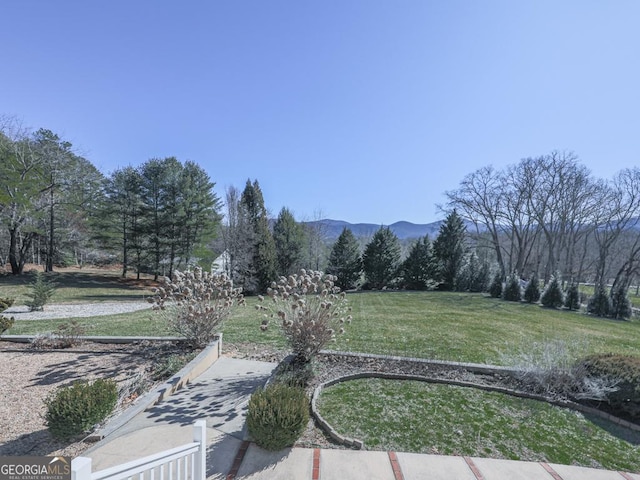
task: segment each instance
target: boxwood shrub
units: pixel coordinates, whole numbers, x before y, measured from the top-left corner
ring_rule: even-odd
[[[52,435],[57,438],[68,439],[89,431],[95,425],[101,422],[113,411],[118,399],[118,390],[115,381],[98,379],[93,382],[77,382],[70,386],[59,388],[45,400],[47,410],[45,416],[46,423]]]
[[[251,396],[248,407],[247,422],[248,432],[257,445],[268,450],[277,451],[294,444],[306,427],[309,419],[309,401],[305,392],[302,388],[281,383],[275,383],[268,386],[264,389],[259,389]]]

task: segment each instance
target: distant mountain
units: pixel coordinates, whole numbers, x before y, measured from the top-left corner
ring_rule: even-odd
[[[333,240],[337,239],[345,227],[349,228],[356,238],[367,238],[372,237],[381,226],[387,226],[383,225],[364,223],[353,224],[346,221],[327,219],[303,223],[312,226],[318,226],[322,229],[327,240]],[[440,221],[427,224],[415,224],[404,221],[399,221],[388,226],[394,234],[401,240],[422,237],[427,234],[432,239],[437,236],[440,226],[444,222]]]

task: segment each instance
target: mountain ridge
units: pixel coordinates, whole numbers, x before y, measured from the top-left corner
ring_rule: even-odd
[[[389,227],[392,232],[401,240],[419,238],[427,235],[433,239],[438,234],[440,226],[443,222],[442,220],[425,224],[416,224],[406,221],[398,221],[389,225],[368,223],[352,223],[340,220],[328,219],[322,219],[320,220],[304,222],[304,224],[321,230],[326,239],[333,240],[337,239],[345,227],[349,228],[356,238],[366,238],[371,237],[382,227]]]

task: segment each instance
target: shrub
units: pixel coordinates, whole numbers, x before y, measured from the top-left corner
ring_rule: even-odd
[[[577,284],[573,283],[567,289],[565,295],[564,307],[571,310],[579,310],[581,302],[580,297],[579,289]]]
[[[552,276],[552,277],[541,295],[540,302],[544,307],[551,308],[558,308],[562,307],[564,302],[563,295],[561,288],[556,276]]]
[[[85,328],[79,324],[77,320],[72,320],[58,325],[56,334],[57,342],[56,348],[69,348],[77,345],[81,343],[80,336],[84,335],[86,332]]]
[[[244,300],[240,288],[234,288],[232,280],[225,274],[217,274],[204,271],[199,266],[185,272],[175,271],[172,279],[165,278],[161,287],[155,289],[154,296],[148,300],[154,304],[153,309],[165,312],[171,329],[180,335],[185,337],[188,343],[196,347],[203,347],[213,340],[222,324],[229,316],[234,305],[243,304]]]
[[[1,315],[0,316],[0,335],[13,326],[15,319],[14,317],[8,317]]]
[[[6,298],[0,298],[0,312],[2,312],[12,306],[14,302],[13,298],[4,297]]]
[[[521,290],[519,278],[516,272],[513,272],[508,278],[503,291],[502,294],[503,299],[508,301],[521,302]]]
[[[276,383],[268,386],[264,389],[259,389],[251,396],[248,407],[247,420],[248,433],[259,446],[268,450],[276,451],[292,445],[299,437],[306,427],[309,419],[309,404],[307,396],[302,388]]]
[[[155,381],[165,380],[171,377],[183,368],[188,363],[195,358],[197,351],[185,354],[172,354],[162,358],[159,362],[154,364],[153,367],[152,379]]]
[[[591,377],[602,379],[607,378],[615,380],[617,384],[617,390],[607,393],[606,400],[613,409],[627,414],[633,418],[640,418],[640,357],[628,355],[610,354],[600,354],[587,357],[581,362]]]
[[[265,312],[261,327],[263,331],[267,329],[271,319],[278,319],[282,330],[298,362],[308,362],[335,337],[336,333],[344,333],[344,323],[350,323],[351,315],[345,316],[348,309],[346,296],[334,283],[335,277],[322,272],[301,270],[299,274],[292,275],[287,278],[282,277],[267,290],[269,299],[259,295],[258,309]]]
[[[30,285],[30,291],[25,295],[32,299],[26,303],[31,311],[39,311],[44,309],[44,305],[50,300],[55,291],[56,287],[54,282],[47,280],[42,272],[36,270],[34,280]]]
[[[489,293],[491,297],[496,298],[500,298],[502,295],[503,286],[502,283],[502,276],[498,271],[494,276],[494,277],[489,288]]]
[[[623,286],[620,286],[612,290],[611,295],[611,307],[610,316],[615,319],[628,319],[632,316],[631,304],[627,295],[627,288]]]
[[[533,276],[528,283],[524,293],[524,298],[525,302],[530,303],[537,303],[540,299],[540,295],[539,282],[537,276]]]
[[[92,383],[86,382],[78,382],[70,386],[60,388],[45,400],[46,408],[45,421],[52,435],[57,438],[68,439],[89,431],[93,426],[101,422],[113,411],[118,399],[118,390],[115,381],[98,379]]]
[[[538,343],[528,344],[515,354],[502,355],[501,362],[514,368],[515,372],[513,376],[518,379],[524,389],[551,397],[599,400],[605,399],[608,394],[616,389],[616,382],[609,378],[594,378],[588,374],[587,369],[577,359],[588,346],[584,342],[577,340],[553,340]]]
[[[589,300],[587,307],[587,312],[594,315],[601,317],[606,317],[609,315],[612,308],[611,301],[603,285],[599,285],[596,289],[595,293]]]

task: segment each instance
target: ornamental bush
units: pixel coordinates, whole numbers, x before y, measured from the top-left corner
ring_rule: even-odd
[[[277,451],[294,444],[306,427],[309,420],[309,402],[304,389],[282,383],[276,383],[268,386],[264,389],[258,389],[251,397],[248,404],[247,423],[248,432],[258,446],[268,450]]]
[[[503,299],[508,301],[521,302],[521,290],[519,278],[516,272],[513,272],[508,278],[503,291],[502,294]]]
[[[281,278],[267,290],[268,297],[259,296],[260,303],[255,307],[264,313],[261,329],[266,330],[272,320],[277,320],[298,362],[308,362],[338,334],[344,333],[344,323],[351,323],[352,315],[346,315],[349,309],[345,293],[335,286],[335,277],[319,271],[307,271],[303,269],[300,273]]]
[[[535,276],[530,279],[528,283],[524,293],[524,298],[525,302],[530,303],[537,303],[540,299],[540,292],[538,278]]]
[[[567,289],[565,293],[565,298],[564,305],[566,309],[573,310],[579,310],[581,302],[580,301],[580,295],[579,290],[577,284],[573,283]]]
[[[47,280],[42,272],[36,271],[34,280],[30,286],[30,292],[26,294],[31,300],[26,303],[30,311],[41,311],[51,298],[55,292],[56,286],[54,282]]]
[[[154,290],[154,296],[148,300],[154,304],[153,308],[164,312],[167,317],[170,328],[179,335],[184,336],[189,344],[195,347],[203,347],[213,340],[222,324],[229,316],[234,305],[244,304],[244,299],[240,288],[234,288],[232,280],[225,274],[217,274],[204,271],[200,266],[185,272],[175,271],[171,279],[165,277],[162,286]]]
[[[610,315],[612,318],[622,320],[630,318],[632,314],[631,304],[627,295],[627,287],[621,286],[612,290],[611,295],[611,307]]]
[[[561,288],[556,276],[552,276],[551,280],[549,282],[545,288],[541,296],[540,301],[541,305],[548,308],[558,308],[562,307],[564,302],[563,295]]]
[[[613,409],[618,412],[629,415],[633,418],[640,419],[640,356],[612,354],[600,354],[587,357],[581,362],[589,374],[589,375],[595,378],[606,378],[615,380],[617,389],[607,394],[606,400]]]
[[[503,289],[502,281],[502,277],[500,272],[496,272],[489,288],[489,293],[491,297],[496,298],[501,298]]]
[[[603,285],[597,286],[594,294],[589,300],[587,306],[587,312],[594,315],[601,317],[607,317],[612,309],[611,301]]]
[[[70,439],[86,432],[102,421],[113,411],[118,399],[118,390],[115,381],[98,379],[92,383],[86,382],[77,382],[70,386],[64,387],[57,390],[45,400],[46,408],[45,420],[50,432],[55,438]]]

